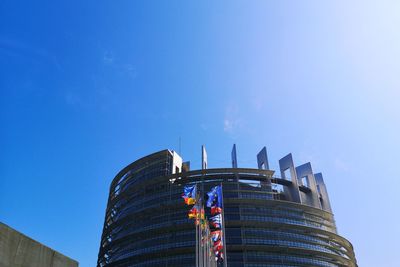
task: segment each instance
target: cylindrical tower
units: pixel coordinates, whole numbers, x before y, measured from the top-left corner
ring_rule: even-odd
[[[201,182],[205,191],[222,183],[225,208],[227,261],[229,266],[325,266],[329,267],[344,266],[357,266],[351,243],[337,234],[335,225],[322,175],[309,173],[310,166],[303,165],[297,168],[292,167],[290,154],[280,161],[282,178],[275,177],[273,171],[266,169],[265,164],[259,169],[238,168],[236,158],[233,163],[236,168],[191,170],[174,151],[164,150],[139,159],[127,166],[115,177],[111,184],[97,266],[195,266],[195,236],[193,222],[187,218],[188,209],[181,198],[183,185]]]

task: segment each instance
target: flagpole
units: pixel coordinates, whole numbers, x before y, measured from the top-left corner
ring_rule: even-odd
[[[224,257],[223,261],[224,267],[227,267],[227,262],[226,245],[227,247],[226,241],[225,234],[226,236],[225,224],[224,209],[225,211],[224,204],[223,196],[223,192],[222,181],[220,185],[221,186],[222,208],[222,226],[223,232],[222,230],[223,246]]]
[[[197,221],[195,221],[196,238],[196,249],[195,253],[196,257],[196,267],[199,267],[198,258],[198,228]]]
[[[202,167],[201,186],[201,197],[204,196],[204,170],[207,169],[206,157],[204,145],[202,145]],[[201,217],[202,215],[200,211],[200,244],[199,244],[202,250],[201,251],[201,267],[204,267],[205,260],[204,257],[204,251],[203,236],[203,232],[201,228]],[[204,207],[202,201],[201,204],[201,208],[204,208],[201,211],[205,212]]]
[[[205,220],[206,224],[205,222],[206,234],[206,241],[205,252],[206,256],[207,266],[210,267],[210,262],[209,245],[209,229],[208,225],[207,220]]]
[[[198,220],[198,215],[197,213],[196,216],[195,222],[196,238],[196,252],[195,250],[196,258],[196,267],[199,267],[199,254],[198,237],[198,225],[199,227]],[[197,189],[196,192],[196,205],[199,203],[197,203],[199,200],[199,194]],[[196,185],[196,190],[197,188],[197,183]],[[196,212],[198,213],[198,211]]]
[[[210,267],[210,262],[209,245],[209,231],[207,225],[207,224],[205,225],[206,229],[206,239],[205,252],[206,264],[207,262],[206,266],[209,267]]]
[[[200,193],[199,202],[200,207],[199,216],[199,225],[198,223],[199,231],[198,241],[199,251],[199,265],[200,267],[204,267],[203,261],[202,239],[202,228],[201,224],[202,224],[201,220],[202,214],[202,207],[203,209],[202,202],[202,198]]]

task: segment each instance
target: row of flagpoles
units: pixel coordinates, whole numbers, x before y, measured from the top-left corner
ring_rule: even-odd
[[[227,265],[226,256],[224,214],[222,185],[214,186],[207,194],[208,198],[206,203],[206,207],[210,208],[210,212],[212,216],[208,220],[205,213],[202,194],[198,188],[197,183],[193,185],[188,185],[184,187],[183,197],[186,204],[189,205],[193,205],[188,214],[189,219],[195,219],[196,235],[196,267],[214,267],[221,263],[226,267]]]

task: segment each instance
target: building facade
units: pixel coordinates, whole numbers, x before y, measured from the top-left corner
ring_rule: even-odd
[[[165,150],[144,157],[130,164],[117,174],[111,184],[100,247],[97,266],[195,266],[195,236],[193,222],[187,218],[188,210],[181,198],[183,185],[196,183],[201,184],[206,193],[212,186],[222,184],[223,187],[227,259],[228,266],[246,266],[250,267],[269,266],[317,266],[322,267],[357,266],[352,244],[337,233],[327,191],[321,173],[314,174],[310,163],[295,167],[291,153],[279,160],[280,175],[269,169],[267,152],[265,146],[257,156],[258,169],[238,168],[236,156],[236,145],[232,151],[232,168],[207,169],[207,154],[203,147],[202,152],[202,170],[190,170],[190,162],[184,162],[175,151]]]

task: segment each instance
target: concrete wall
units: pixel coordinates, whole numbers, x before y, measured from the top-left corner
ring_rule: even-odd
[[[24,235],[2,223],[0,223],[0,267],[78,267],[78,262],[67,257],[55,251]]]

